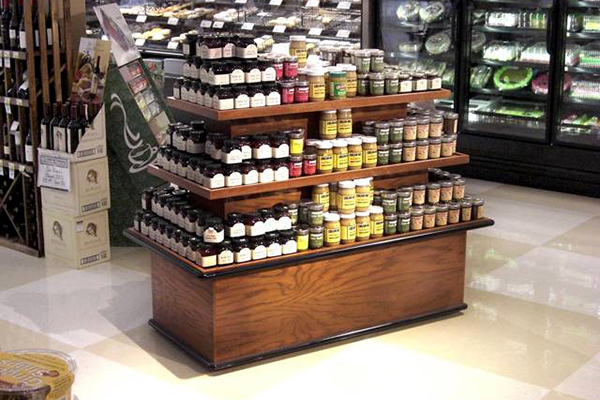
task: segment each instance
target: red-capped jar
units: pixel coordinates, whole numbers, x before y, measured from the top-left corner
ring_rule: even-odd
[[[297,103],[301,103],[308,102],[309,100],[309,82],[307,81],[298,81],[295,83],[295,87],[294,102]]]
[[[297,57],[293,56],[289,56],[284,58],[284,72],[283,74],[285,79],[294,79],[297,77],[298,73],[298,61]]]
[[[303,159],[303,175],[313,175],[316,173],[317,161],[317,155],[314,153],[310,153],[308,154],[304,154]]]
[[[299,156],[291,156],[288,161],[289,175],[291,177],[298,177],[302,176],[303,164],[303,158],[300,154]]]
[[[275,69],[276,75],[276,80],[278,81],[283,79],[284,73],[284,63],[285,57],[283,56],[275,56],[272,58],[273,64],[273,68]]]
[[[284,104],[289,104],[294,103],[294,100],[295,86],[294,82],[286,81],[284,81],[279,83],[281,91],[281,103]]]

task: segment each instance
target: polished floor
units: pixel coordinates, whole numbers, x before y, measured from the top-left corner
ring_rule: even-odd
[[[440,400],[600,400],[600,200],[469,179],[467,192],[487,198],[487,214],[496,220],[496,226],[469,233],[467,256],[466,301],[470,307],[462,314],[287,357],[219,374],[210,374],[146,325],[151,313],[148,254],[138,249],[115,249],[111,263],[79,271],[64,269],[8,250],[0,249],[0,349],[49,348],[71,353],[79,363],[75,392],[81,400],[129,399],[373,399],[390,398]]]

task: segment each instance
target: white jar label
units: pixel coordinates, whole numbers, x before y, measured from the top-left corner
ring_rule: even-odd
[[[234,44],[232,43],[228,43],[223,47],[222,52],[222,57],[225,58],[233,58],[236,54],[236,48]]]
[[[282,144],[277,147],[272,147],[272,158],[284,158],[289,157],[290,153],[289,145],[287,143],[283,144]]]
[[[223,56],[222,48],[221,47],[217,48],[209,48],[206,46],[202,46],[202,58],[207,59],[213,59],[211,60],[217,59],[221,59]]]
[[[297,252],[297,242],[294,240],[288,240],[284,246],[283,247],[283,251],[282,249],[283,254],[292,254]]]
[[[263,235],[265,234],[265,226],[263,221],[259,221],[251,225],[246,225],[245,227],[245,231],[247,236],[253,236],[251,237]]]
[[[266,105],[269,106],[280,105],[281,103],[281,96],[279,92],[271,92],[266,98]]]
[[[234,260],[236,263],[240,263],[250,261],[252,258],[252,253],[250,249],[248,248],[242,248],[240,251],[235,253],[234,256]]]
[[[211,227],[208,228],[203,231],[203,238],[205,242],[210,243],[221,243],[224,239],[224,230],[218,231]]]
[[[230,84],[230,75],[228,74],[216,74],[216,75],[211,71],[209,74],[209,84],[214,85],[226,85]]]
[[[291,218],[286,216],[281,216],[277,222],[277,230],[281,231],[284,230],[288,230],[292,228],[292,223]]]
[[[222,152],[222,157],[221,159],[224,163],[229,164],[238,164],[242,162],[242,154],[241,150],[234,149],[236,150],[233,150],[228,153]]]
[[[187,168],[185,167],[184,167],[181,163],[177,165],[177,175],[182,176],[180,177],[185,177],[186,175]]]
[[[261,246],[256,246],[256,248],[252,250],[252,260],[256,260],[263,259],[267,257],[267,252],[265,246],[259,245]]]
[[[186,89],[183,85],[181,88],[181,100],[188,101],[189,97],[189,94],[187,88]]]
[[[191,250],[191,249],[189,246],[186,251],[186,258],[191,261],[194,262],[196,262],[196,252]]]
[[[213,108],[217,109],[218,110],[230,110],[234,109],[234,100],[233,98],[227,99],[220,99],[216,96],[214,97],[213,98]]]
[[[419,79],[421,80],[417,80],[417,86],[416,84],[417,91],[422,91],[427,90],[428,86],[428,81],[425,79]]]
[[[251,44],[245,47],[236,47],[236,56],[239,58],[243,58],[247,59],[252,58],[256,58],[258,54],[258,50],[256,45],[255,44]]]
[[[438,77],[437,78],[433,78],[430,82],[430,89],[432,90],[436,90],[441,89],[442,85],[442,79]]]
[[[211,154],[212,154],[214,148],[213,146],[213,142],[207,139],[205,143],[205,153],[210,155]]]
[[[194,65],[196,64],[192,64],[189,69],[190,78],[194,80],[198,80],[199,78],[199,69]]]
[[[185,178],[189,180],[193,181],[195,177],[196,171],[195,171],[190,167],[188,166],[186,169],[186,174]]]
[[[185,151],[192,154],[203,154],[204,152],[204,143],[198,142],[200,143],[196,143],[191,140],[188,139],[186,142]]]
[[[268,67],[263,71],[261,71],[261,80],[264,82],[270,82],[275,81],[276,77],[276,72],[274,68],[272,67]]]
[[[156,240],[156,238],[157,230],[150,228],[149,231],[149,238],[154,241]]]
[[[134,220],[134,229],[139,232],[141,231],[140,221],[138,221]]]
[[[212,107],[212,99],[211,94],[210,96],[208,89],[205,93],[204,98],[204,106],[213,108]]]
[[[267,257],[274,257],[281,256],[282,254],[282,249],[280,244],[278,243],[271,243],[273,244],[269,245],[267,252]]]
[[[213,151],[212,155],[211,155],[213,159],[217,160],[221,160],[222,156],[222,150],[220,149],[216,149],[216,147]]]
[[[195,233],[195,224],[190,221],[186,219],[185,223],[184,224],[184,228],[187,232],[194,233]]]
[[[243,160],[247,160],[252,158],[252,148],[248,145],[243,145],[241,149],[242,153],[242,158]]]
[[[214,177],[210,178],[205,178],[204,186],[205,186],[211,189],[220,188],[224,187],[225,186],[224,175],[222,174],[216,174]]]
[[[265,232],[272,232],[277,230],[277,220],[276,222],[275,218],[272,217],[270,218],[266,218],[268,219],[264,222],[264,226]]]
[[[179,87],[174,87],[173,90],[173,97],[176,99],[181,99],[181,91]]]
[[[273,169],[269,168],[268,168],[261,172],[259,174],[259,181],[260,183],[264,183],[273,182],[274,180],[274,173]]]
[[[169,162],[169,171],[175,173],[177,172],[177,165],[173,159]]]
[[[234,257],[233,252],[229,250],[223,250],[225,251],[221,251],[218,255],[218,265],[224,265],[233,263]]]
[[[287,167],[280,167],[275,171],[274,178],[275,181],[284,181],[289,179],[289,168]]]
[[[190,47],[189,43],[183,43],[183,45],[182,50],[184,55],[189,55],[190,53]]]
[[[412,91],[412,81],[402,81],[400,84],[400,92],[403,93],[407,93]]]
[[[147,236],[149,235],[149,225],[142,223],[141,228],[141,233]]]
[[[155,212],[159,217],[163,218],[164,216],[164,208],[160,206],[157,205],[156,211]]]
[[[246,185],[255,184],[259,182],[259,174],[257,170],[252,170],[245,174],[243,176],[243,184]]]
[[[205,256],[203,257],[198,254],[199,257],[201,262],[200,263],[201,266],[204,267],[211,267],[217,265],[217,256],[215,255],[209,256]]]
[[[243,70],[239,69],[235,69],[231,72],[230,77],[230,83],[233,84],[240,84],[245,82],[245,76]]]
[[[259,107],[264,107],[265,105],[265,98],[264,94],[260,93],[257,93],[251,98],[250,107],[254,108]]]
[[[233,172],[228,176],[226,176],[225,181],[225,185],[226,187],[239,186],[243,184],[242,175],[241,173],[237,172]]]
[[[188,93],[188,101],[192,103],[197,104],[196,98],[197,98],[196,94],[198,93],[195,90],[191,89]]]
[[[177,220],[177,224],[180,228],[185,229],[185,219],[181,214],[176,216]]]
[[[209,76],[208,72],[205,68],[201,68],[199,74],[200,79],[201,83],[208,83],[209,81]]]
[[[191,71],[191,65],[193,65],[186,62],[183,66],[183,77],[185,78],[189,78],[191,77],[190,73],[191,75],[190,69]]]
[[[272,151],[270,145],[266,144],[262,144],[259,148],[253,148],[252,151],[252,155],[254,159],[266,159],[271,158],[272,154]]]
[[[164,239],[162,234],[158,233],[156,236],[156,242],[162,245],[164,244]]]
[[[245,236],[245,227],[243,223],[239,222],[230,227],[228,225],[226,228],[226,233],[229,237],[234,238],[241,237]]]
[[[203,106],[205,105],[204,103],[205,99],[205,95],[201,94],[200,90],[199,92],[198,90],[196,97],[196,103]]]
[[[193,180],[199,184],[203,185],[204,179],[203,173],[202,175],[200,168],[199,170],[198,168],[194,176]]]
[[[259,83],[261,80],[261,72],[258,68],[254,68],[249,71],[250,72],[245,72],[245,82],[248,83]]]
[[[177,253],[183,257],[187,256],[186,255],[186,248],[180,241],[177,245]]]
[[[234,107],[237,109],[249,108],[250,104],[250,100],[248,96],[249,95],[242,94],[240,95],[239,95],[235,98]]]
[[[195,232],[196,230],[196,235],[200,237],[203,237],[204,229],[205,231],[204,226],[198,225],[196,223]]]

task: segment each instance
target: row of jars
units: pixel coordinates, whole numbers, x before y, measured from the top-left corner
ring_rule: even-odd
[[[258,49],[254,40],[255,36],[248,34],[231,34],[227,33],[215,34],[204,34],[201,36],[196,33],[187,33],[183,43],[183,53],[185,57],[198,56],[207,60],[215,60],[235,58],[250,59],[256,58],[258,54]]]
[[[387,121],[375,121],[371,120],[362,122],[361,131],[363,135],[372,136],[376,136],[378,144],[399,143],[403,141],[409,141],[429,139],[438,139],[445,135],[453,135],[457,133],[452,130],[445,131],[444,127],[446,123],[450,128],[450,123],[445,121],[455,121],[457,114],[440,111],[430,117],[424,116],[409,116],[405,118],[398,118]]]

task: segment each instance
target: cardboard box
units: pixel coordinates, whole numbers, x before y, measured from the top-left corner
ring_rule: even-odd
[[[77,269],[81,269],[110,260],[109,223],[108,211],[103,211],[88,215],[79,217],[70,216],[43,209],[44,244],[46,258],[52,262],[64,264]]]
[[[110,208],[110,190],[109,179],[108,158],[104,158],[78,163],[71,163],[70,168],[70,191],[66,191],[43,187],[41,189],[42,207],[48,210],[62,213],[74,216],[80,216],[93,213]]]

